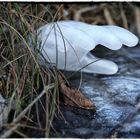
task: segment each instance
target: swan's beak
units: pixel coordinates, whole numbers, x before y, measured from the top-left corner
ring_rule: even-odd
[[[109,60],[101,59],[96,57],[90,53],[87,54],[89,55],[86,55],[83,59],[81,63],[84,65],[88,65],[81,70],[82,71],[88,73],[93,73],[100,74],[111,75],[117,73],[118,69],[117,63],[116,65],[114,62],[113,62]]]

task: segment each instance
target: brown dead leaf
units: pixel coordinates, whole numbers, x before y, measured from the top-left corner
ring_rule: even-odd
[[[59,73],[58,77],[60,85],[60,90],[64,97],[64,100],[66,105],[70,105],[75,107],[79,107],[81,108],[93,110],[94,110],[95,112],[96,108],[93,102],[84,96],[79,90],[71,88],[68,86],[66,84],[65,80],[64,80],[62,75],[60,74]]]

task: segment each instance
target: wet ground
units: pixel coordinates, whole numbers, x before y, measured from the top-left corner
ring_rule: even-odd
[[[126,138],[140,138],[140,47],[131,48],[127,48],[123,47],[120,51],[113,52],[106,49],[95,50],[94,54],[96,53],[97,56],[104,57],[114,61],[119,65],[119,71],[116,75],[110,76],[98,75],[92,74],[82,74],[82,82],[80,86],[80,89],[86,97],[90,98],[95,104],[97,109],[95,113],[91,111],[62,105],[61,110],[63,115],[58,114],[53,123],[53,126],[56,132],[52,131],[52,137],[80,138],[121,138],[119,137]],[[76,74],[70,81],[72,86],[79,87],[80,81],[80,74]]]

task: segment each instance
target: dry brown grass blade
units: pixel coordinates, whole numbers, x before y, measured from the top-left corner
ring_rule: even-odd
[[[135,16],[135,18],[137,30],[140,35],[140,9],[137,7],[136,6],[134,10]]]
[[[87,12],[90,11],[95,10],[96,7],[87,7],[83,8],[75,12],[74,19],[75,20],[79,21],[82,17],[82,14]]]
[[[121,17],[123,24],[123,28],[124,26],[127,30],[128,28],[128,21],[125,13],[126,11],[124,9],[122,4],[120,4],[120,11]]]
[[[61,75],[59,73],[58,77],[60,85],[60,90],[61,92],[64,96],[65,103],[66,105],[70,105],[76,107],[84,108],[85,109],[89,109],[95,111],[96,109],[96,108],[93,102],[84,96],[79,90],[71,88],[65,84],[65,82]]]
[[[113,25],[115,25],[115,23],[112,17],[108,8],[104,8],[104,15],[108,24]]]

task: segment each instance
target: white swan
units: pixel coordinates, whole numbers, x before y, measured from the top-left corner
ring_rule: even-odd
[[[101,26],[87,24],[82,22],[72,21],[58,21],[58,22],[47,24],[39,28],[37,32],[38,34],[38,44],[39,42],[42,49],[41,51],[45,58],[51,63],[55,63],[58,69],[70,71],[76,71],[80,70],[84,72],[90,73],[107,74],[114,74],[118,71],[118,67],[114,62],[107,60],[103,59],[99,59],[89,52],[96,47],[95,46],[99,44],[100,44],[112,50],[117,50],[121,48],[123,44],[129,47],[133,47],[134,46],[138,43],[138,39],[135,35],[123,28],[111,25]]]

